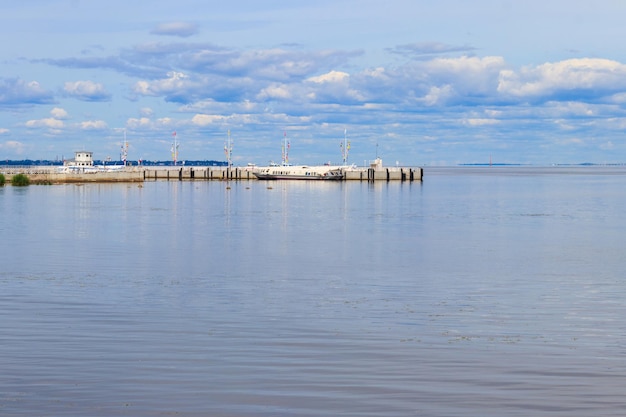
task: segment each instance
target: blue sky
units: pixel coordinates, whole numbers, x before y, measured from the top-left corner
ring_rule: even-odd
[[[624,52],[626,1],[530,0],[339,0],[297,1],[293,0],[169,1],[32,0],[2,4],[0,19],[0,153],[0,159],[68,159],[77,150],[92,150],[96,159],[119,159],[124,130],[129,143],[129,159],[169,160],[173,131],[180,142],[179,160],[225,159],[224,146],[230,130],[235,165],[279,161],[284,133],[290,141],[290,162],[298,163],[340,162],[344,133],[351,143],[349,161],[360,165],[379,156],[389,165],[447,165],[488,162],[541,164],[594,162],[607,163],[626,162],[626,58]]]

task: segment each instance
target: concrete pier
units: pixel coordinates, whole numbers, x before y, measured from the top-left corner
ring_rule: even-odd
[[[163,167],[139,167],[136,166],[114,171],[82,172],[59,172],[58,167],[38,167],[0,168],[0,172],[5,176],[7,183],[11,182],[13,175],[25,173],[33,184],[83,183],[98,182],[110,183],[119,182],[170,181],[234,180],[257,180],[252,167],[202,167],[198,166],[176,167],[171,166]],[[347,167],[344,171],[344,181],[421,181],[423,174],[422,168],[410,167],[393,167],[387,168],[376,166],[369,167]]]
[[[4,169],[0,168],[0,172],[4,175],[7,183],[10,184],[14,175],[23,174],[29,178],[31,184],[50,184],[73,183],[114,183],[143,182],[143,171],[132,168],[117,171],[83,172],[59,172],[58,167],[28,167],[24,168],[10,168]]]
[[[198,180],[257,180],[252,168],[246,167],[177,167],[144,167],[144,181],[157,180],[181,181]],[[409,167],[405,168],[381,168],[349,167],[344,170],[344,181],[421,181],[423,174],[422,168]]]
[[[250,168],[229,167],[209,167],[189,166],[187,167],[142,167],[143,173],[143,178],[145,181],[156,180],[182,181],[195,180],[257,180]]]
[[[423,172],[422,168],[384,168],[380,169],[368,168],[356,168],[344,171],[344,180],[377,181],[422,181]]]

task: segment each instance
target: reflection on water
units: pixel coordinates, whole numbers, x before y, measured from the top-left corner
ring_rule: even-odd
[[[622,173],[578,170],[544,174],[528,168],[490,170],[426,169],[424,183],[210,182],[150,182],[142,186],[97,184],[0,188],[2,252],[0,275],[0,414],[10,416],[58,416],[251,415],[526,416],[530,415],[617,416],[623,411],[624,297],[626,290],[621,271],[624,233]]]

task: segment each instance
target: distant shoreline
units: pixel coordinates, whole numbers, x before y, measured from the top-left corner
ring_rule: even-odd
[[[504,167],[508,166],[515,167],[530,167],[561,166],[565,167],[582,166],[596,166],[600,167],[613,166],[626,166],[626,163],[556,163],[544,165],[536,164],[509,163],[508,163],[463,163],[455,166],[478,166],[483,167],[487,166]]]

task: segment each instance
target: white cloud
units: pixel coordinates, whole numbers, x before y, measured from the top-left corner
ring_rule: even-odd
[[[573,59],[552,63],[547,63],[534,67],[526,67],[517,72],[510,70],[503,70],[500,74],[498,86],[498,91],[502,93],[520,97],[530,97],[545,96],[560,92],[566,92],[586,90],[596,95],[616,89],[626,87],[626,66],[615,61],[604,59],[583,58],[585,59]]]
[[[102,84],[90,81],[76,81],[72,82],[66,82],[64,86],[64,90],[68,95],[81,100],[90,101],[102,101],[110,99],[110,95]]]
[[[573,145],[583,145],[586,143],[583,139],[575,137],[571,137],[573,138],[569,138],[557,139],[555,142],[560,145],[566,146]]]
[[[463,121],[463,124],[474,127],[478,126],[493,125],[500,123],[500,121],[495,119],[481,118],[468,118]]]
[[[153,109],[148,107],[143,107],[145,108],[141,108],[139,112],[141,116],[150,117],[154,115],[154,113]]]
[[[302,97],[306,97],[313,102],[324,102],[337,104],[354,103],[362,103],[367,101],[367,91],[361,91],[358,87],[368,88],[364,84],[363,79],[369,77],[365,76],[360,76],[353,82],[352,77],[347,72],[337,71],[333,71],[318,76],[310,77],[305,80],[306,84],[301,87],[307,88],[306,93],[303,92]]]
[[[29,128],[39,128],[60,129],[64,127],[64,122],[55,118],[43,118],[45,119],[30,120],[25,123],[25,126]]]
[[[609,102],[617,104],[622,104],[626,103],[626,93],[618,92],[608,97],[606,101]]]
[[[250,111],[254,109],[256,106],[256,104],[251,102],[250,100],[244,100],[241,104],[242,108],[246,111]]]
[[[36,81],[27,82],[21,79],[4,79],[0,78],[0,105],[7,106],[17,106],[41,104],[48,104],[54,102],[52,92],[47,91]]]
[[[126,128],[130,129],[139,130],[152,130],[157,131],[161,129],[165,129],[167,130],[175,128],[179,120],[173,118],[167,117],[159,118],[154,120],[147,117],[142,117],[140,118],[131,118],[127,119],[126,124]]]
[[[192,117],[191,121],[194,125],[201,126],[205,126],[210,125],[216,123],[223,122],[227,119],[223,116],[213,115],[201,114],[197,114]]]
[[[58,107],[54,107],[50,112],[52,117],[48,118],[36,119],[27,121],[24,125],[28,128],[39,128],[58,129],[62,129],[65,125],[63,120],[69,118],[67,111]]]
[[[448,74],[452,73],[461,75],[465,74],[474,75],[480,75],[492,73],[499,70],[505,66],[504,58],[499,56],[476,57],[462,56],[463,57],[451,58],[437,58],[427,62],[426,66],[434,72],[438,72],[439,71]]]
[[[156,120],[157,124],[167,126],[172,125],[175,123],[175,119],[168,117],[163,117],[165,118],[160,118]]]
[[[61,120],[62,119],[66,119],[68,118],[68,114],[67,111],[61,108],[55,107],[50,112],[53,118]]]
[[[136,82],[133,88],[133,91],[138,94],[143,95],[155,95],[157,94],[151,92],[150,89],[150,83],[146,81],[140,81]]]
[[[141,117],[143,118],[129,118],[126,123],[127,128],[136,129],[144,127],[149,127],[151,124],[151,119],[146,117]]]
[[[426,105],[431,106],[437,105],[444,104],[449,97],[453,96],[453,90],[450,85],[446,85],[441,87],[433,86],[425,96],[422,100]]]
[[[8,129],[4,128],[0,128],[0,135],[8,134],[11,131]]]
[[[363,74],[369,77],[374,78],[383,78],[387,79],[388,77],[386,69],[382,67],[376,67],[378,68],[368,69],[363,70]]]
[[[498,76],[506,66],[504,59],[501,57],[490,56],[482,58],[476,57],[464,57],[455,58],[438,58],[427,62],[417,68],[425,71],[426,82],[431,84],[431,86],[438,86],[447,85],[452,88],[448,91],[450,97],[453,93],[460,96],[462,100],[478,95],[487,96],[492,96],[496,92]]]
[[[272,99],[287,99],[291,98],[291,93],[288,86],[284,85],[272,85],[263,89],[256,97],[261,100]]]
[[[167,73],[167,78],[162,79],[150,82],[146,81],[139,81],[134,85],[133,90],[135,93],[146,96],[157,96],[174,92],[186,90],[189,86],[188,76],[181,72],[171,71]]]
[[[99,120],[96,120],[92,121],[85,121],[80,123],[80,128],[84,130],[101,130],[108,129],[108,126],[106,122]]]
[[[489,109],[485,110],[485,114],[489,116],[491,118],[496,118],[502,116],[504,112],[500,110],[496,110]]]
[[[554,104],[554,109],[557,110],[560,116],[585,116],[589,117],[594,116],[595,112],[592,104],[580,102],[566,102],[562,103],[558,102]]]
[[[325,74],[319,75],[321,76],[310,77],[306,80],[315,83],[332,83],[343,82],[349,79],[350,75],[347,73],[339,71],[334,71],[334,70]]]

